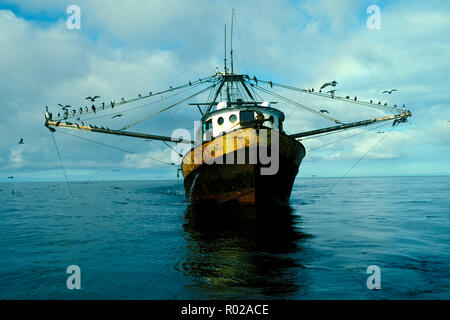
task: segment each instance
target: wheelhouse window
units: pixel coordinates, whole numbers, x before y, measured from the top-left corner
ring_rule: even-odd
[[[209,120],[203,123],[203,132],[204,134],[207,130],[212,129],[212,119]]]
[[[247,110],[245,111],[240,111],[240,119],[241,123],[243,122],[247,122],[255,120],[254,119],[254,112],[252,111]]]

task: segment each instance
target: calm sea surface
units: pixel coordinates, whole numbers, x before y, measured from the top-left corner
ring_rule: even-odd
[[[336,180],[323,178],[299,179],[294,186],[291,198],[292,213],[273,212],[272,219],[259,219],[243,214],[243,218],[209,218],[189,209],[185,201],[182,181],[148,181],[71,183],[73,200],[65,183],[0,183],[0,299],[450,299],[450,177],[434,177],[344,178],[330,192],[326,193]],[[67,290],[68,265],[78,265],[81,270],[81,290]],[[367,289],[367,268],[376,264],[381,270],[381,290]]]

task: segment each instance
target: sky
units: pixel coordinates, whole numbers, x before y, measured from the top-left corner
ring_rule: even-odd
[[[113,180],[176,179],[177,168],[151,159],[171,162],[172,150],[160,142],[68,130],[54,133],[56,147],[51,132],[44,127],[45,105],[56,114],[59,110],[58,103],[83,106],[87,96],[99,95],[102,101],[134,98],[141,94],[163,90],[215,74],[216,67],[223,68],[224,24],[230,25],[232,7],[235,11],[233,46],[235,72],[303,88],[319,88],[325,82],[337,80],[337,94],[406,106],[413,114],[409,121],[393,128],[389,123],[380,128],[364,128],[302,141],[308,153],[301,165],[298,178],[312,177],[432,175],[450,175],[450,25],[448,1],[334,1],[330,0],[306,1],[245,1],[167,0],[91,1],[38,0],[20,1],[0,0],[0,181],[48,181],[65,179],[58,155],[58,150],[69,180]],[[132,131],[170,136],[175,129],[183,128],[192,131],[194,121],[200,118],[199,112],[187,102],[133,127]],[[315,110],[326,108],[333,117],[345,122],[357,121],[386,115],[383,111],[287,91],[278,92]],[[334,125],[328,121],[281,102],[276,106],[286,114],[285,132],[295,133]],[[116,129],[152,113],[176,100],[166,99],[138,109],[135,114],[113,119],[108,115],[91,121]],[[71,4],[80,7],[80,29],[67,29],[67,9]],[[380,29],[368,28],[367,21],[372,15],[371,4],[380,8]],[[381,92],[393,88],[398,90],[390,95]],[[208,95],[198,97],[196,101],[206,99]],[[25,144],[17,144],[22,137]]]

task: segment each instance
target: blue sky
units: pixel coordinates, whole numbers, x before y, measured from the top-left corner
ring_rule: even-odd
[[[157,91],[210,75],[223,63],[223,25],[230,22],[232,8],[236,9],[235,37],[233,41],[236,71],[304,88],[318,88],[324,82],[337,80],[339,94],[407,106],[413,113],[410,122],[397,127],[350,172],[350,176],[408,175],[450,175],[450,92],[450,22],[447,16],[450,6],[448,1],[208,1],[204,0],[182,1],[86,1],[31,0],[27,1],[0,1],[0,86],[2,118],[0,128],[0,181],[10,181],[7,176],[14,176],[17,181],[64,180],[63,174],[51,135],[43,125],[45,106],[56,112],[58,103],[81,105],[87,95],[99,95],[105,100],[135,97],[150,90]],[[176,179],[176,169],[139,156],[121,152],[56,132],[55,137],[70,180],[145,179]],[[376,131],[388,131],[389,125],[307,153],[297,177],[324,176],[342,176],[383,136]],[[135,127],[134,131],[168,135],[177,128],[185,128],[192,131],[193,121],[200,117],[196,110],[185,104],[175,108],[169,113],[151,119]],[[315,109],[327,108],[334,117],[346,122],[386,115],[379,111],[282,91],[292,99]],[[69,131],[74,134],[169,162],[172,152],[163,143],[89,133]],[[288,134],[332,125],[327,121],[290,106],[279,103],[278,107],[287,115],[285,127]],[[66,29],[66,7],[74,4],[81,8],[81,30]],[[381,8],[381,30],[370,30],[366,27],[367,9],[373,3]],[[357,132],[365,129],[303,141],[307,151]],[[118,128],[134,119],[128,117],[95,124]],[[165,106],[161,104],[137,111],[136,119]],[[393,88],[399,89],[391,95],[382,95],[381,91]],[[24,145],[16,143],[24,137]]]

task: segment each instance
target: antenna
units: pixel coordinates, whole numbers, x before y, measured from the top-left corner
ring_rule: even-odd
[[[233,64],[233,46],[232,48],[233,40],[233,25],[234,19],[233,19],[235,14],[235,10],[233,7],[232,11],[231,28],[231,34],[230,47],[231,47],[230,52],[230,56],[231,70],[232,75],[234,71]]]

